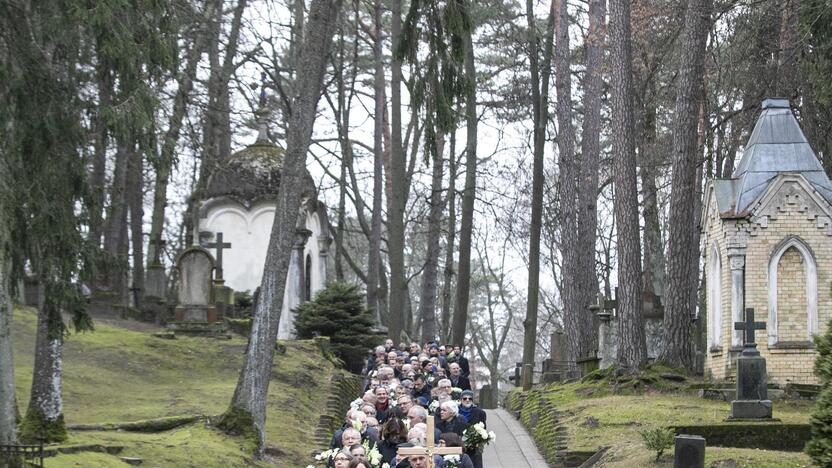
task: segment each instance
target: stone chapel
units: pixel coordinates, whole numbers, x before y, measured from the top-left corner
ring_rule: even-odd
[[[736,359],[742,348],[742,331],[734,331],[734,323],[742,321],[744,308],[754,308],[756,321],[766,322],[766,329],[757,331],[755,337],[760,353],[766,358],[769,380],[778,383],[817,384],[812,368],[816,356],[812,336],[823,332],[832,314],[832,184],[800,128],[787,99],[766,99],[762,104],[762,112],[748,141],[741,159],[731,178],[714,180],[707,184],[703,206],[701,248],[704,260],[705,284],[707,296],[707,344],[704,373],[714,379],[727,379],[736,374]]]
[[[215,279],[234,290],[254,292],[260,285],[265,259],[273,224],[284,150],[268,139],[265,122],[261,122],[257,140],[251,145],[235,153],[229,159],[219,162],[212,172],[205,189],[196,204],[197,213],[194,230],[199,236],[199,244],[216,257]],[[317,190],[311,176],[307,171],[302,205],[300,209],[279,326],[279,339],[294,338],[293,315],[290,311],[311,297],[326,285],[327,261],[331,240],[326,208],[317,198]],[[219,238],[226,246],[219,256],[217,246]]]

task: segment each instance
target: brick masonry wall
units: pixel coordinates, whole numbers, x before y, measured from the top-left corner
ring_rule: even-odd
[[[733,325],[730,302],[731,290],[731,274],[727,254],[727,238],[738,230],[749,232],[745,263],[745,307],[754,307],[757,321],[768,322],[768,270],[770,257],[785,238],[798,236],[813,252],[817,268],[817,296],[819,332],[823,334],[832,315],[832,297],[829,290],[832,285],[832,240],[825,226],[820,226],[813,213],[818,211],[812,200],[798,183],[786,183],[780,187],[771,204],[760,208],[754,220],[723,220],[719,218],[714,197],[710,198],[703,245],[708,251],[715,240],[719,245],[722,261],[721,295],[722,305],[722,344],[720,352],[706,352],[705,373],[715,379],[724,379],[735,373],[734,362],[729,358]],[[808,320],[805,278],[803,258],[795,248],[789,248],[778,265],[778,327],[779,341],[804,342],[808,340],[807,324]],[[770,381],[780,383],[818,383],[812,371],[816,353],[812,347],[793,349],[769,349],[767,331],[756,331],[756,339],[760,352],[767,360],[767,369]]]

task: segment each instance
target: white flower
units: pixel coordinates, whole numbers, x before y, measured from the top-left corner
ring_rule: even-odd
[[[452,393],[461,393],[463,390],[461,388],[457,387],[452,387],[451,392]]]
[[[319,461],[322,460],[322,454],[315,455],[314,459]]]
[[[305,468],[315,468],[314,465],[309,465]]]
[[[489,441],[492,442],[495,440],[496,440],[496,435],[494,431],[490,431],[488,434]]]
[[[460,459],[459,455],[451,454],[453,455],[446,455],[444,456],[444,460],[447,462],[458,462],[461,460]]]
[[[388,463],[384,463],[381,468],[390,468],[390,465]]]

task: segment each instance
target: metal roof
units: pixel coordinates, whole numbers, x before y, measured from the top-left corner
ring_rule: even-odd
[[[761,114],[745,148],[743,155],[731,179],[714,180],[714,185],[719,211],[723,217],[746,216],[750,206],[761,195],[776,176],[783,173],[799,173],[828,201],[832,204],[832,185],[821,164],[804,135],[791,109],[788,99],[770,98],[763,101]]]

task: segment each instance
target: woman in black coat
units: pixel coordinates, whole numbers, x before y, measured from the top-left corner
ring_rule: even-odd
[[[398,417],[392,417],[387,420],[381,431],[381,440],[378,444],[378,448],[384,462],[392,464],[397,452],[399,444],[407,442],[407,429],[404,423]]]
[[[459,410],[457,404],[453,401],[446,401],[440,405],[439,412],[440,419],[436,424],[436,429],[440,431],[440,433],[455,433],[461,437],[467,426],[465,420],[458,414]]]
[[[473,402],[473,392],[469,390],[461,392],[461,405],[459,409],[460,416],[466,421],[466,428],[481,422],[485,427],[486,423],[486,415],[485,411],[478,407]],[[468,451],[475,468],[483,468],[482,453],[477,453],[472,451]]]
[[[439,441],[439,446],[452,447],[462,447],[463,443],[462,438],[458,435],[454,433],[441,433]],[[463,453],[460,457],[460,461],[459,468],[475,468],[472,460],[467,453]]]

